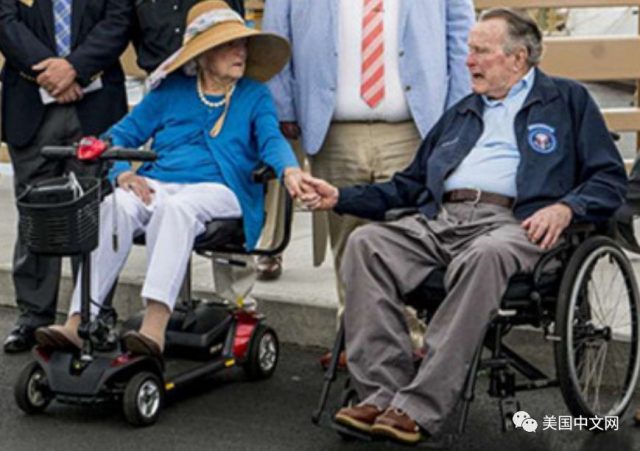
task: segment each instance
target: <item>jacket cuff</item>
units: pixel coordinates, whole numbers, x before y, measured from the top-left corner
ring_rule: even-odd
[[[587,210],[585,203],[580,197],[572,193],[570,193],[561,199],[559,202],[568,206],[572,211],[574,215],[574,219],[586,216]]]
[[[348,209],[355,192],[354,188],[350,187],[343,188],[338,188],[338,201],[334,208],[334,211],[339,214],[343,214],[348,213]]]

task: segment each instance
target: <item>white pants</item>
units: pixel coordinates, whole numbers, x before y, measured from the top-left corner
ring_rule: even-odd
[[[91,253],[91,298],[101,305],[110,291],[125,263],[132,246],[133,238],[146,233],[147,261],[146,275],[141,295],[144,301],[153,300],[164,303],[172,310],[177,298],[196,237],[205,231],[205,223],[214,218],[237,218],[242,215],[238,199],[228,187],[217,183],[203,183],[187,184],[167,183],[147,179],[150,188],[154,190],[151,203],[147,206],[134,194],[117,187],[115,191],[117,207],[118,249],[114,251],[112,241],[114,208],[112,194],[104,199],[100,207],[100,232],[98,248]],[[69,314],[80,313],[80,284],[76,283]],[[92,305],[92,315],[98,314],[99,307]]]

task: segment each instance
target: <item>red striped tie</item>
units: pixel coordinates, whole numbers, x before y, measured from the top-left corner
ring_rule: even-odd
[[[383,0],[364,0],[362,39],[362,54],[361,87],[360,92],[363,99],[371,108],[375,108],[384,98],[385,93],[384,78],[384,44],[383,21]]]

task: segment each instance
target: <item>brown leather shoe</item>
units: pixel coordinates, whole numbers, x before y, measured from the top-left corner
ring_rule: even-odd
[[[82,345],[82,341],[76,335],[75,337],[62,326],[58,325],[53,325],[48,327],[40,327],[35,332],[35,339],[37,344],[45,349],[62,350],[76,350],[80,349]]]
[[[369,404],[365,405],[341,408],[335,416],[335,421],[340,424],[362,432],[369,433],[377,417],[384,412],[376,406]]]
[[[398,409],[389,407],[384,413],[377,417],[371,429],[371,433],[375,435],[387,437],[402,443],[410,444],[414,444],[418,442],[422,439],[422,434],[419,427],[416,422],[405,413]]]
[[[330,364],[332,356],[332,352],[328,352],[320,358],[320,363],[323,369],[327,370]],[[337,370],[346,370],[347,368],[346,355],[345,351],[342,351],[339,356]]]
[[[126,350],[132,354],[139,355],[148,355],[154,357],[161,358],[163,351],[159,344],[149,337],[136,331],[129,331],[122,335],[122,342]]]
[[[256,258],[256,266],[257,276],[258,280],[265,281],[276,280],[281,276],[282,272],[282,255],[277,255],[275,256],[260,256]]]
[[[639,408],[635,410],[633,418],[636,426],[640,426],[640,408]]]

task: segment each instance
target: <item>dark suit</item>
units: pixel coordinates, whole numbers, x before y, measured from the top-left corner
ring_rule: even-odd
[[[80,101],[64,105],[54,104],[44,105],[39,94],[39,87],[35,80],[38,74],[30,68],[46,58],[57,57],[53,21],[52,0],[0,0],[0,52],[4,54],[6,60],[2,75],[2,137],[8,144],[14,171],[16,197],[20,194],[26,185],[62,174],[69,165],[48,161],[39,156],[40,148],[47,144],[68,145],[82,136],[100,134],[127,112],[124,75],[118,60],[129,40],[132,8],[129,0],[73,0],[71,18],[71,41],[70,54],[65,57],[77,71],[76,81],[83,87],[99,76],[103,85],[102,89],[85,95]],[[22,313],[17,323],[30,327],[37,327],[54,321],[60,270],[60,258],[33,255],[17,240],[14,258],[14,281],[17,301]]]
[[[156,69],[161,63],[181,46],[185,29],[186,19],[190,8],[201,0],[133,0],[135,8],[134,34],[133,38],[137,55],[137,62],[140,67],[149,73]],[[225,0],[228,5],[244,17],[244,0]]]
[[[77,71],[79,84],[86,86],[94,76],[102,75],[103,89],[87,96],[76,105],[84,134],[100,134],[126,113],[126,97],[123,72],[118,60],[128,42],[131,16],[131,6],[128,0],[73,0],[71,53],[67,58]],[[30,69],[35,64],[47,58],[56,56],[51,0],[34,0],[31,8],[18,0],[0,0],[0,50],[7,60],[2,74],[3,88],[2,102],[3,138],[11,146],[20,147],[28,145],[41,124],[46,109],[39,98],[38,85],[32,80],[38,75]]]

